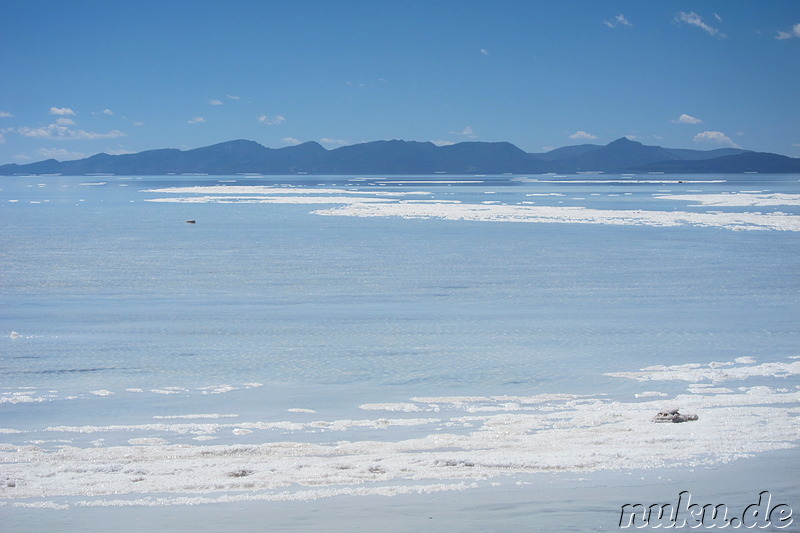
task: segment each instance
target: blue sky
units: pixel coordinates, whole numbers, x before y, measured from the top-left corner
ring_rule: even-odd
[[[194,148],[234,139],[249,139],[273,148],[314,140],[329,148],[383,138],[439,142],[508,141],[531,153],[571,144],[605,144],[623,136],[661,146],[703,149],[733,146],[800,157],[800,3],[796,0],[671,2],[613,1],[336,1],[78,1],[5,0],[0,19],[0,164],[86,157],[101,152],[117,154],[157,148]]]

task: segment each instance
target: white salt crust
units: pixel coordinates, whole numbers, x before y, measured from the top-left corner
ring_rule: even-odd
[[[49,450],[38,445],[0,444],[0,504],[60,508],[67,506],[172,505],[248,500],[312,499],[341,494],[397,494],[422,491],[465,490],[479,481],[512,475],[533,475],[543,472],[585,472],[620,469],[683,468],[724,463],[761,452],[796,447],[800,441],[800,386],[796,385],[800,361],[759,364],[748,357],[737,361],[650,367],[637,372],[611,373],[618,377],[645,381],[676,380],[689,382],[689,394],[628,402],[613,401],[608,398],[559,394],[531,396],[417,397],[405,402],[361,405],[363,411],[394,413],[435,413],[435,417],[391,418],[261,422],[192,422],[97,426],[56,426],[43,429],[55,436],[79,433],[101,434],[133,432],[127,446],[105,446],[101,437],[90,448],[65,444]],[[374,440],[347,440],[348,431],[360,429],[413,428],[422,437]],[[277,429],[294,433],[292,442],[268,440],[254,444],[202,444],[218,435],[275,438],[267,432]],[[699,415],[699,420],[680,424],[655,424],[650,420],[657,411],[676,408]],[[302,435],[322,430],[342,433],[343,439],[330,443],[306,442]],[[782,387],[746,386],[748,378],[776,380]],[[197,445],[170,443],[171,437],[192,434]],[[715,383],[735,380],[742,386],[721,389]],[[212,419],[229,415],[184,415]],[[641,398],[655,397],[659,393],[643,392]]]
[[[768,194],[753,192],[743,192],[739,193],[719,194],[664,195],[656,195],[655,198],[666,200],[693,202],[704,205],[734,207],[741,206],[796,206],[800,205],[800,195],[796,194],[788,194],[778,193]]]
[[[595,209],[576,206],[539,206],[525,203],[510,205],[497,202],[487,202],[468,204],[450,200],[400,200],[405,195],[432,195],[425,191],[398,192],[280,187],[244,186],[212,186],[208,187],[176,187],[141,191],[149,193],[191,195],[146,199],[150,202],[186,203],[337,204],[337,207],[312,211],[316,215],[366,217],[433,218],[464,221],[632,225],[665,227],[688,226],[712,227],[736,230],[761,230],[800,231],[800,216],[779,212],[768,213],[754,212],[709,212]],[[755,206],[800,205],[800,195],[755,193],[707,194],[675,195],[661,193],[654,198],[719,206]],[[630,183],[630,180],[525,180],[547,183]],[[638,180],[639,183],[681,183],[681,180]],[[726,180],[708,180],[694,183],[720,183]],[[551,197],[561,193],[546,193]]]

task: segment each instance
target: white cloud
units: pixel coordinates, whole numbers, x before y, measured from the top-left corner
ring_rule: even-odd
[[[324,144],[337,145],[343,146],[345,145],[349,145],[350,143],[349,141],[341,139],[325,138],[323,138],[319,141]]]
[[[4,111],[0,111],[0,118],[8,118],[13,117],[13,114]]]
[[[431,140],[430,142],[435,145],[438,146],[447,146],[456,144],[455,142],[444,140]]]
[[[18,133],[26,137],[61,140],[91,140],[117,138],[127,136],[124,132],[117,130],[113,130],[106,133],[90,132],[83,130],[74,130],[69,128],[68,125],[56,124],[51,124],[47,126],[39,128],[34,128],[24,127],[17,130]]]
[[[449,133],[456,135],[461,135],[471,139],[477,138],[477,136],[471,126],[468,125],[460,131],[452,131]]]
[[[108,116],[112,116],[115,114],[109,109],[107,108],[100,112],[103,114]]]
[[[594,140],[598,138],[598,137],[594,135],[581,130],[569,135],[569,138],[575,140]]]
[[[285,117],[280,115],[276,115],[272,117],[266,115],[262,115],[258,117],[257,116],[257,120],[262,123],[269,126],[278,125],[286,121]]]
[[[133,122],[133,125],[136,126],[143,126],[144,124],[143,122],[139,121],[135,122]]]
[[[718,29],[710,26],[704,22],[700,16],[694,12],[679,12],[675,19],[678,22],[686,23],[686,24],[697,27],[705,31],[710,35],[722,38],[728,37]]]
[[[717,131],[706,131],[695,135],[692,142],[699,143],[709,143],[728,146],[735,148],[742,148],[737,144],[724,133]]]
[[[603,21],[608,27],[613,28],[621,25],[631,27],[633,26],[631,22],[623,15],[625,14],[619,14],[611,21]]]
[[[71,151],[61,148],[55,149],[42,148],[36,151],[40,157],[48,159],[56,159],[62,161],[80,159],[87,157],[84,153]]]
[[[74,125],[76,124],[74,120],[67,118],[62,117],[57,119],[56,124],[61,126],[65,126]]]
[[[480,52],[483,56],[488,56],[489,54],[488,50],[482,48],[481,47]]]
[[[226,95],[227,98],[233,100],[240,100],[240,96],[232,95]]]
[[[112,149],[104,150],[104,152],[110,155],[123,155],[136,153],[136,152],[126,149],[122,148],[118,148],[116,149]]]
[[[76,112],[71,109],[66,107],[62,108],[51,107],[49,111],[50,115],[71,116],[76,115]]]
[[[700,119],[686,114],[681,114],[678,119],[672,121],[673,123],[682,124],[698,124],[704,122]]]
[[[210,104],[208,105],[214,105],[216,106],[223,105],[223,102],[217,99],[210,99],[208,103]]]
[[[793,25],[790,31],[787,32],[778,30],[777,34],[776,39],[781,40],[796,38],[800,38],[800,23]]]
[[[293,145],[301,144],[302,141],[299,140],[291,137],[286,137],[282,139],[283,142],[288,144]]]
[[[194,124],[205,123],[206,121],[204,117],[195,117],[187,121],[188,124]]]

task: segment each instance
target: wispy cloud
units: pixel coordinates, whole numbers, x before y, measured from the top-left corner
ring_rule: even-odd
[[[52,115],[67,116],[73,116],[77,114],[75,111],[70,108],[65,107],[61,108],[54,107],[50,107],[49,113]]]
[[[483,48],[481,48],[480,51],[481,55],[485,56],[489,56],[490,54],[488,50]]]
[[[281,141],[287,144],[294,145],[301,144],[302,141],[299,140],[291,137],[284,137]]]
[[[281,115],[275,115],[271,117],[266,115],[262,115],[258,117],[257,116],[257,120],[263,124],[271,126],[277,125],[281,124],[287,120]]]
[[[724,133],[717,131],[706,131],[695,135],[692,142],[699,143],[707,143],[721,145],[736,148],[742,148],[737,144]]]
[[[233,100],[240,100],[240,96],[234,95],[226,95],[227,98]]]
[[[323,138],[319,141],[324,144],[344,146],[350,144],[350,141],[345,140],[341,139],[325,138]]]
[[[703,122],[701,119],[691,116],[687,114],[681,114],[679,118],[671,121],[672,122],[678,124],[699,124]]]
[[[74,124],[71,120],[72,124],[51,124],[47,126],[38,128],[23,127],[18,129],[17,132],[25,137],[46,139],[63,140],[91,140],[117,138],[127,136],[124,132],[117,130],[113,130],[107,133],[91,132],[80,129],[71,129],[67,126]]]
[[[451,131],[450,134],[456,135],[460,135],[471,139],[478,138],[471,126],[468,125],[459,131]]]
[[[2,144],[6,142],[6,139],[4,134],[2,133],[0,133],[0,144]]]
[[[121,155],[137,153],[134,151],[122,148],[119,148],[115,149],[108,149],[104,152],[110,155]]]
[[[14,116],[14,115],[8,112],[2,111],[0,111],[0,118],[9,118]]]
[[[800,38],[800,23],[793,26],[789,31],[778,31],[775,38],[779,40],[785,40],[795,38]]]
[[[75,121],[69,118],[61,117],[56,120],[56,124],[60,126],[65,126],[76,125]]]
[[[610,21],[604,21],[604,24],[609,27],[612,28],[619,26],[625,26],[632,27],[633,25],[625,16],[624,14],[619,14]]]
[[[675,18],[676,22],[683,23],[699,28],[705,31],[710,35],[726,39],[727,35],[718,29],[711,26],[704,22],[700,16],[694,12],[679,12]]]
[[[71,151],[61,148],[49,149],[51,148],[39,148],[36,153],[41,157],[48,159],[56,159],[60,161],[80,159],[87,157],[86,154],[79,152]]]
[[[223,105],[223,102],[217,99],[210,99],[208,103],[210,105],[214,105],[216,106]]]
[[[594,135],[581,130],[567,136],[571,139],[576,140],[594,140],[598,138],[598,137]]]
[[[196,124],[205,123],[206,121],[204,117],[195,117],[187,121],[188,124]]]

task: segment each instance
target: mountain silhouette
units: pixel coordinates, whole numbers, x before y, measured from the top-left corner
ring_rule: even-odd
[[[800,159],[774,154],[730,148],[705,151],[648,146],[623,137],[604,146],[588,144],[562,147],[542,154],[528,153],[507,142],[466,142],[442,146],[427,142],[396,140],[374,141],[327,150],[315,141],[273,150],[250,140],[235,140],[190,150],[158,149],[131,154],[113,155],[102,153],[83,159],[62,162],[52,159],[22,165],[10,164],[0,166],[0,175],[55,174],[75,175],[98,174],[137,175],[192,174],[232,175],[237,174],[431,174],[435,173],[468,174],[609,172],[654,172],[735,173],[744,172],[789,173],[800,172]]]

